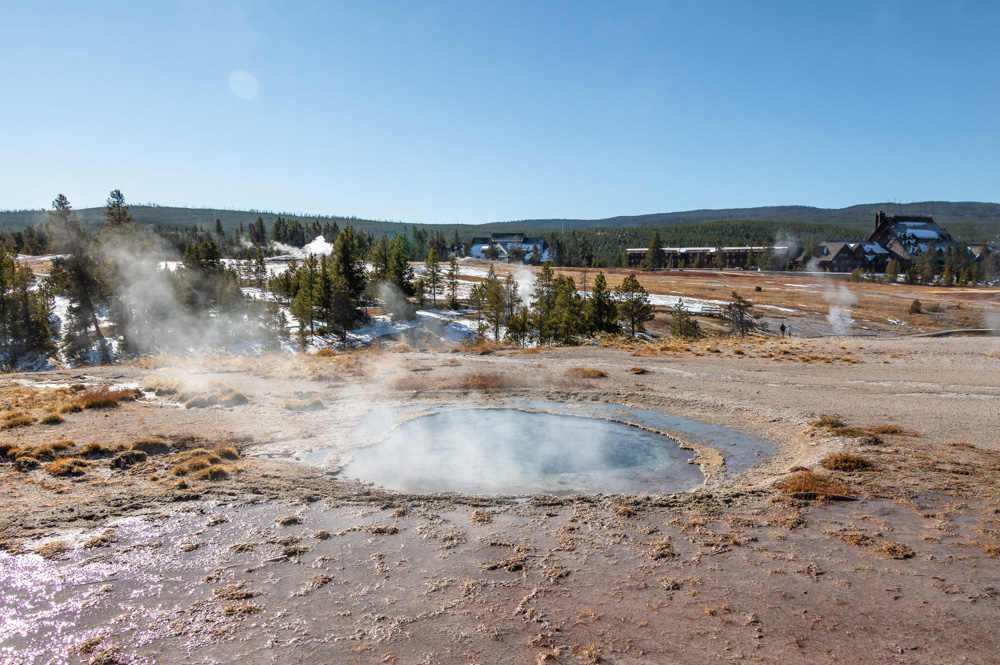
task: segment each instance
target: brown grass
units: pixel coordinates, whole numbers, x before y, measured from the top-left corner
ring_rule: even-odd
[[[237,601],[247,600],[260,594],[254,590],[245,589],[242,582],[221,587],[218,587],[213,590],[213,596],[226,600]]]
[[[112,454],[113,450],[109,447],[97,442],[92,442],[85,445],[80,451],[80,455],[87,457],[91,457],[106,456]]]
[[[34,418],[26,414],[22,411],[18,411],[7,415],[4,419],[1,428],[4,430],[8,430],[32,425],[35,421]]]
[[[875,466],[871,461],[866,458],[856,455],[848,453],[836,453],[824,457],[820,462],[821,466],[829,470],[850,472],[870,469]]]
[[[83,410],[83,406],[78,403],[71,403],[63,405],[60,409],[60,413],[66,414],[79,412]]]
[[[295,525],[303,523],[303,519],[298,515],[294,514],[290,514],[276,519],[276,523],[282,526],[288,526]]]
[[[225,407],[233,407],[248,404],[250,400],[243,392],[232,392],[221,399],[220,404]]]
[[[592,368],[578,367],[576,368],[569,368],[564,373],[565,375],[573,378],[586,379],[594,379],[605,378],[608,376],[606,372]]]
[[[39,459],[54,459],[62,452],[67,450],[75,445],[74,441],[63,440],[39,445],[33,448],[31,452],[32,456]]]
[[[229,477],[229,472],[226,467],[217,464],[208,467],[195,474],[195,478],[200,480],[213,481],[223,480]]]
[[[53,425],[61,423],[65,421],[63,417],[56,413],[52,413],[47,415],[40,420],[41,424],[49,425]]]
[[[14,460],[23,449],[15,443],[5,442],[0,444],[0,459],[7,460]]]
[[[25,472],[36,468],[39,464],[38,460],[29,456],[23,456],[17,458],[14,463],[15,470],[19,472]]]
[[[110,463],[111,468],[126,469],[136,464],[146,461],[147,457],[146,453],[138,450],[128,450],[117,454]]]
[[[168,453],[170,449],[168,444],[162,439],[155,438],[143,439],[133,441],[130,445],[130,449],[141,451],[149,455],[155,455]]]
[[[446,382],[439,384],[439,388],[447,390],[464,390],[485,391],[524,387],[528,385],[520,378],[500,374],[486,373],[473,373],[452,382]]]
[[[628,370],[633,374],[638,375],[650,374],[653,371],[646,368],[638,367],[633,367]]]
[[[331,538],[332,534],[327,530],[317,530],[313,535],[314,538],[318,540],[327,540]]]
[[[53,541],[44,545],[37,550],[37,553],[44,558],[56,558],[69,550],[69,547],[63,541]]]
[[[228,446],[215,449],[213,452],[221,458],[229,460],[236,460],[240,458],[239,452],[233,447]]]
[[[646,554],[653,560],[672,559],[677,557],[677,553],[672,543],[667,537],[651,543],[650,548]]]
[[[327,409],[325,405],[319,397],[306,400],[290,400],[285,402],[282,406],[283,409],[291,411],[308,412]]]
[[[101,389],[87,392],[79,396],[79,403],[85,409],[94,409],[113,408],[119,406],[120,402],[127,401],[133,401],[137,398],[134,390],[122,390],[112,391],[105,388]]]
[[[73,476],[83,475],[89,463],[84,460],[77,457],[64,457],[56,460],[47,465],[45,469],[48,474],[56,477]]]
[[[777,487],[787,493],[845,494],[850,491],[850,487],[844,483],[830,476],[807,470],[794,473],[778,482]]]
[[[210,406],[209,400],[204,396],[197,396],[186,401],[184,405],[186,409],[202,408],[206,408]]]

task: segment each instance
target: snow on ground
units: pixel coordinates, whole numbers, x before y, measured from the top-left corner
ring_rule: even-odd
[[[700,313],[704,311],[710,311],[714,312],[718,310],[719,306],[728,304],[728,301],[718,300],[705,300],[666,295],[649,294],[649,302],[654,305],[659,306],[675,307],[680,300],[682,299],[686,310],[692,313]]]
[[[763,309],[767,309],[791,313],[797,313],[798,310],[778,306],[768,305],[755,304],[755,307]]]

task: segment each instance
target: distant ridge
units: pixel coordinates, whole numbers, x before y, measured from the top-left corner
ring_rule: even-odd
[[[462,236],[514,229],[535,232],[602,227],[608,228],[687,225],[738,220],[825,225],[858,231],[873,227],[873,219],[879,210],[900,214],[929,214],[956,236],[970,242],[985,238],[994,243],[1000,235],[1000,204],[987,202],[962,202],[927,201],[904,204],[892,203],[861,204],[839,209],[831,209],[806,206],[777,206],[746,208],[712,209],[613,217],[600,219],[531,219],[471,225],[459,224],[414,224],[421,228],[451,232],[457,229]],[[147,226],[181,227],[197,225],[207,229],[214,229],[217,218],[228,232],[262,217],[269,228],[278,216],[310,223],[317,219],[322,223],[335,221],[342,227],[345,223],[376,234],[408,232],[411,223],[381,221],[339,216],[289,214],[268,212],[144,205],[131,205],[131,210],[136,224]],[[0,231],[10,232],[46,222],[49,214],[43,210],[0,211]],[[101,225],[103,208],[85,208],[77,211],[83,225],[93,231]]]

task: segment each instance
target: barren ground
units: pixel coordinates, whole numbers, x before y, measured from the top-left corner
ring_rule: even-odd
[[[438,663],[997,662],[1000,640],[994,630],[1000,598],[1000,422],[1000,338],[841,338],[804,340],[712,340],[696,343],[530,350],[374,350],[300,358],[171,360],[4,377],[0,401],[7,412],[22,410],[35,423],[7,430],[1,439],[35,455],[40,466],[18,472],[11,461],[0,466],[0,663],[225,662]],[[777,452],[745,473],[730,473],[720,452],[689,442],[708,479],[695,493],[646,496],[484,497],[393,494],[286,458],[295,453],[334,447],[347,457],[366,414],[385,420],[395,407],[527,404],[613,405],[681,415],[747,432],[773,442]],[[177,393],[63,414],[64,422],[43,425],[39,420],[97,386],[122,384],[198,395],[243,392],[248,404],[179,409]],[[857,501],[830,501],[781,489],[796,467],[806,467],[842,484],[834,493]],[[153,437],[167,443],[124,470],[109,466],[117,451],[83,450],[92,441],[111,447]],[[215,479],[173,473],[201,448],[219,451]],[[871,466],[855,471],[827,471],[819,461],[837,451],[861,455]],[[85,459],[74,477],[46,467],[57,456]],[[812,426],[823,415],[841,418],[845,427]],[[319,398],[324,408],[308,412],[287,409]],[[577,379],[575,368],[598,370],[606,377]],[[62,439],[75,442],[62,450],[37,447]]]

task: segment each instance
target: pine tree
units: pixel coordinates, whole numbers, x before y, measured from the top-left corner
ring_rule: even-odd
[[[590,295],[584,307],[584,317],[588,331],[592,333],[597,332],[615,333],[619,332],[618,317],[618,311],[611,294],[608,290],[605,276],[602,270],[595,278]]]
[[[658,232],[654,231],[653,237],[648,248],[643,261],[643,268],[647,270],[657,270],[663,267],[665,263],[666,257],[665,253],[662,247],[662,243]]]
[[[433,308],[437,307],[436,297],[441,281],[441,269],[438,257],[438,253],[435,248],[431,248],[428,252],[425,262],[426,280],[427,287],[429,288],[432,298]]]
[[[697,339],[702,337],[700,326],[690,313],[686,308],[682,299],[679,299],[673,310],[670,330],[672,335],[684,339]]]
[[[654,308],[650,303],[648,294],[638,281],[633,272],[625,278],[620,286],[616,288],[616,298],[618,302],[618,309],[620,317],[628,324],[631,336],[635,338],[637,331],[641,332],[645,331],[644,323],[654,318]]]
[[[451,309],[455,310],[459,308],[458,293],[458,279],[459,273],[457,260],[454,254],[450,257],[449,266],[447,273],[447,284],[449,301],[448,305]]]

